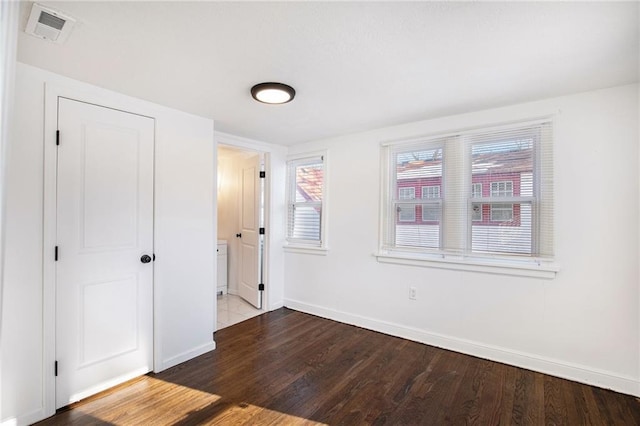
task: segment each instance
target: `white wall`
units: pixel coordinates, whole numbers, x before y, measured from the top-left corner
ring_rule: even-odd
[[[328,256],[285,253],[285,306],[439,346],[639,395],[639,260],[638,86],[631,85],[392,127],[293,146],[290,153],[329,149],[328,192],[331,202],[327,210],[327,230],[331,244]],[[380,142],[539,117],[557,112],[554,126],[556,259],[561,269],[554,280],[378,263],[373,255],[377,251],[380,180]],[[408,286],[417,287],[417,300],[408,300]]]
[[[46,308],[53,302],[43,297],[50,285],[43,275],[52,259],[43,256],[43,242],[46,238],[43,227],[44,188],[51,185],[50,178],[42,171],[45,160],[44,142],[51,140],[50,118],[56,113],[48,110],[52,100],[45,100],[45,93],[65,93],[72,97],[151,116],[156,118],[154,248],[157,259],[154,265],[155,370],[161,370],[214,348],[213,335],[215,324],[215,201],[215,146],[212,121],[107,91],[22,64],[17,65],[14,116],[15,123],[10,141],[11,156],[7,168],[7,223],[2,330],[2,421],[28,424],[52,414],[51,389],[53,382],[53,359],[48,359],[51,325]],[[49,117],[45,122],[45,108]]]

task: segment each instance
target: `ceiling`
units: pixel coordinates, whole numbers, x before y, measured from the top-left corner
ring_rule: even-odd
[[[509,2],[132,2],[43,2],[77,19],[79,23],[63,46],[44,41],[23,33],[32,3],[23,3],[17,60],[72,78],[215,120],[216,130],[268,142],[287,145],[387,126],[639,81],[639,3]],[[252,100],[249,90],[253,84],[274,80],[294,86],[298,94],[293,102],[283,105],[264,105]]]

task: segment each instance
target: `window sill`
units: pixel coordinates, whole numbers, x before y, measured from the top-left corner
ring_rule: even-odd
[[[284,245],[284,251],[289,253],[306,254],[325,256],[328,254],[329,249],[325,247],[321,247],[298,245]]]
[[[556,263],[540,263],[529,261],[523,261],[500,259],[462,258],[434,256],[401,253],[379,252],[374,255],[379,263],[387,263],[414,266],[456,270],[487,273],[491,274],[550,279],[554,279],[560,268]]]

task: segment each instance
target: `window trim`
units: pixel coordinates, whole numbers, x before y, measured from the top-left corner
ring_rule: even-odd
[[[379,200],[379,246],[375,256],[378,262],[479,272],[501,275],[521,276],[552,279],[560,269],[553,256],[554,234],[553,216],[540,210],[539,202],[544,201],[549,202],[553,210],[553,196],[544,188],[553,187],[553,164],[553,137],[540,139],[535,153],[534,164],[539,173],[543,169],[550,173],[540,187],[541,194],[539,200],[532,196],[520,197],[506,197],[499,202],[519,202],[532,203],[539,212],[538,222],[552,221],[545,233],[545,241],[536,241],[535,245],[544,245],[550,255],[528,256],[506,253],[497,253],[467,252],[456,254],[442,250],[424,249],[410,249],[385,246],[389,240],[388,219],[391,190],[396,180],[391,174],[393,167],[391,157],[399,146],[406,147],[432,145],[454,138],[460,139],[480,133],[486,133],[542,125],[549,125],[549,132],[553,133],[555,118],[559,111],[555,111],[533,118],[517,117],[512,121],[495,122],[482,124],[477,121],[471,126],[459,130],[447,129],[422,136],[381,142],[382,154],[380,158],[380,180],[381,196]],[[484,204],[499,201],[488,197],[475,198],[469,197],[469,208],[475,203]],[[471,218],[472,212],[468,210],[468,226],[469,234],[474,222]],[[445,177],[447,165],[443,162],[442,187],[446,185]],[[545,163],[541,163],[543,151],[545,156]],[[441,229],[441,241],[446,230]],[[538,174],[534,179],[542,180]],[[470,234],[466,243],[470,244]]]
[[[507,259],[505,255],[498,258],[478,256],[461,256],[457,257],[431,254],[416,255],[415,253],[404,253],[397,251],[380,251],[374,254],[378,262],[383,263],[443,269],[476,272],[525,277],[553,279],[560,270],[560,266],[554,262],[546,259]]]
[[[286,191],[285,197],[286,201],[285,232],[285,241],[284,248],[286,252],[307,254],[326,255],[328,251],[327,236],[327,208],[328,164],[328,150],[319,150],[321,151],[306,152],[287,156],[286,161],[286,173],[285,177]],[[306,160],[312,160],[316,158],[321,158],[323,167],[322,200],[318,203],[321,209],[320,222],[320,240],[290,239],[288,235],[289,223],[289,209],[292,204],[303,204],[291,201],[292,194],[289,167],[290,163],[294,161]]]

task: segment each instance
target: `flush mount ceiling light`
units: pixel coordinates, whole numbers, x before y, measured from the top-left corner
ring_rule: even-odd
[[[282,104],[287,103],[294,99],[295,95],[295,91],[292,87],[285,84],[273,82],[269,82],[265,83],[261,83],[256,85],[251,88],[251,94],[254,99],[260,102],[270,104]]]

